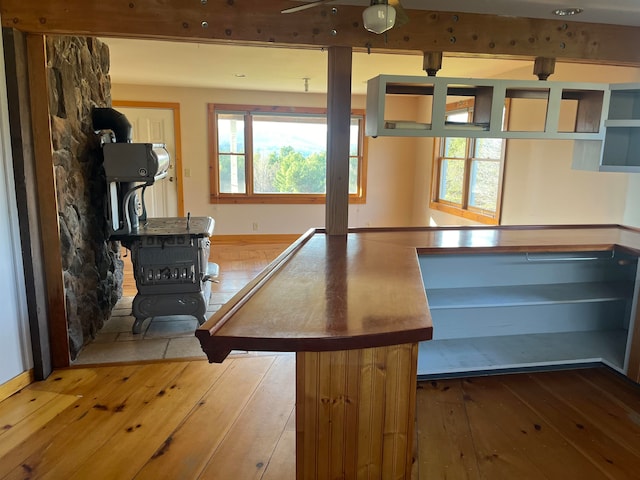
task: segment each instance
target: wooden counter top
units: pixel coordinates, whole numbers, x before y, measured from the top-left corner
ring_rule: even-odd
[[[634,254],[640,254],[640,231],[614,225],[589,226],[546,227],[484,227],[385,229],[352,229],[347,237],[325,235],[323,230],[310,230],[297,241],[195,332],[210,362],[221,362],[233,349],[272,351],[328,351],[375,347],[429,340],[432,335],[432,324],[417,257],[419,253],[596,251],[618,248]]]

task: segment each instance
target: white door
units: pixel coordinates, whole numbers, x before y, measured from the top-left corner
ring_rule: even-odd
[[[133,127],[132,137],[134,142],[145,143],[160,143],[165,144],[170,156],[170,164],[167,177],[156,182],[146,189],[144,197],[148,218],[167,217],[178,217],[177,197],[176,162],[176,150],[174,116],[173,110],[169,108],[116,107],[114,108],[124,114]]]

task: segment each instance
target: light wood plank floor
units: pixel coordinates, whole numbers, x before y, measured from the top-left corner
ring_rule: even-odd
[[[295,404],[294,355],[239,356],[216,365],[201,361],[167,361],[133,365],[78,367],[55,372],[47,381],[35,383],[0,403],[0,479],[140,479],[293,480],[295,476]],[[417,415],[418,454],[412,478],[435,480],[448,479],[518,480],[523,479],[640,479],[640,390],[603,367],[595,369],[422,382],[418,386]]]

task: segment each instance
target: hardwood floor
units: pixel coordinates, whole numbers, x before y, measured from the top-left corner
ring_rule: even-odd
[[[295,358],[294,354],[230,356],[223,364],[209,364],[203,360],[152,361],[126,364],[71,368],[56,372],[44,382],[34,383],[0,403],[0,479],[137,479],[294,480],[295,474]],[[471,479],[476,480],[565,479],[640,479],[640,388],[604,368],[419,382],[417,398],[416,456],[412,480]],[[211,259],[220,264],[224,276],[216,287],[221,294],[241,287],[284,249],[286,245],[216,246]],[[129,264],[125,276],[125,288],[135,288]]]
[[[34,383],[0,404],[0,479],[179,479],[286,480],[295,478],[295,357],[289,354],[237,357],[216,365],[200,361],[153,362],[145,364],[72,368],[55,372],[48,380]],[[640,389],[604,368],[595,369],[421,382],[418,387],[417,412],[417,455],[413,479],[560,479],[637,479],[640,469]]]
[[[604,368],[425,382],[420,384],[417,397],[419,458],[420,478],[439,479],[640,479],[640,388]]]

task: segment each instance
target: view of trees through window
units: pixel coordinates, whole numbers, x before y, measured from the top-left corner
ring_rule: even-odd
[[[439,140],[438,168],[433,172],[438,175],[436,184],[436,195],[431,205],[436,208],[439,203],[457,208],[461,215],[465,216],[463,211],[471,211],[496,219],[499,202],[501,175],[501,170],[503,159],[503,139],[495,138],[469,138],[447,137]],[[472,102],[468,107],[461,110],[449,112],[447,116],[447,121],[465,124],[470,123],[472,118]]]
[[[326,163],[327,127],[325,115],[304,115],[220,112],[217,115],[217,137],[219,193],[246,194],[250,189],[252,194],[326,194]],[[354,117],[351,122],[350,137],[350,156],[349,193],[358,194],[359,148],[360,118]],[[252,183],[248,186],[247,171],[247,161],[251,171]],[[250,138],[245,137],[250,130]],[[247,145],[251,145],[249,153],[247,149]]]

